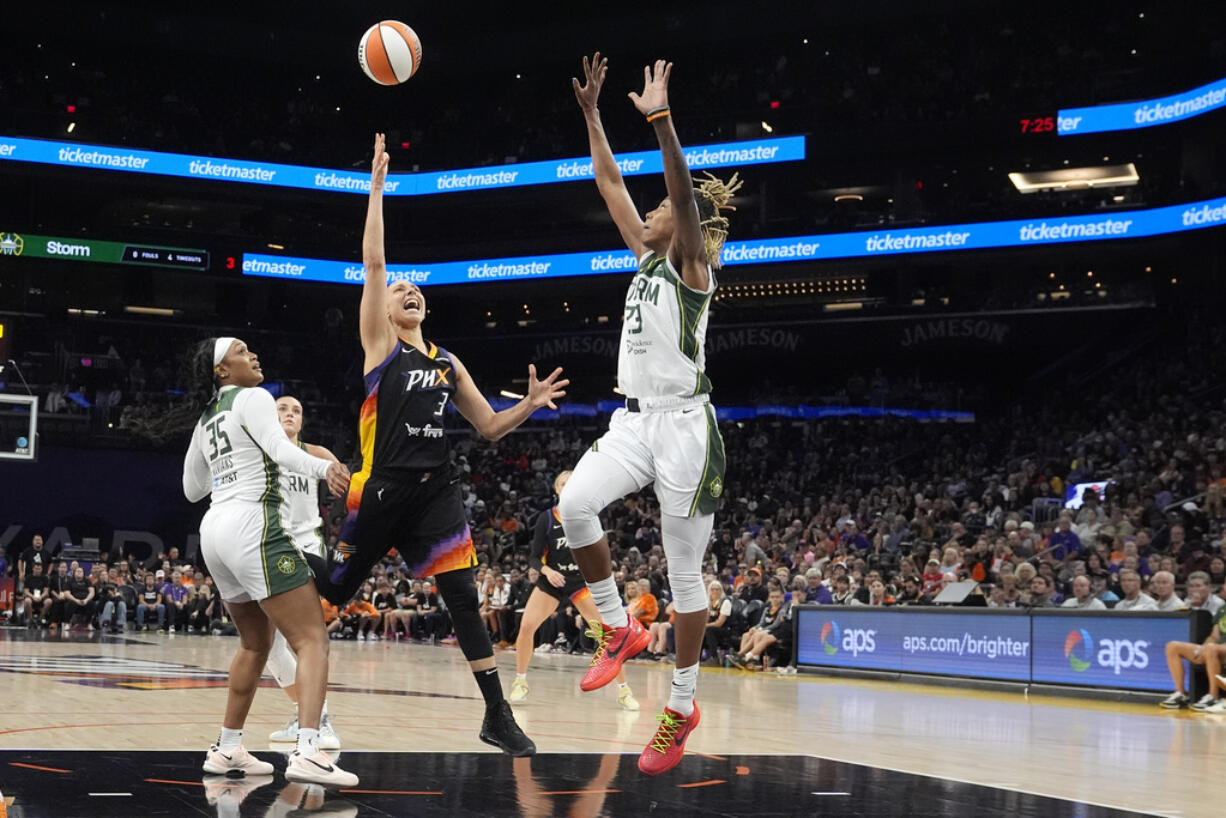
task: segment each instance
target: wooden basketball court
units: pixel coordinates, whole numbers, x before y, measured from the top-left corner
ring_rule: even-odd
[[[0,661],[5,693],[0,719],[0,785],[12,816],[207,815],[687,815],[1113,815],[1128,811],[1176,817],[1218,814],[1218,769],[1226,744],[1222,719],[1150,706],[981,692],[945,687],[703,669],[698,686],[703,717],[680,767],[658,778],[644,778],[634,766],[669,692],[669,665],[636,661],[626,667],[642,711],[622,712],[611,689],[583,695],[577,688],[584,657],[534,656],[528,701],[515,705],[517,719],[539,747],[538,757],[516,760],[491,751],[477,737],[483,708],[477,690],[458,649],[389,642],[333,642],[329,707],[342,742],[344,764],[362,777],[360,789],[326,794],[286,783],[280,774],[264,782],[206,782],[198,766],[205,748],[215,739],[225,700],[225,671],[237,641],[226,637],[140,634],[118,637],[74,633],[61,637],[0,628]],[[294,711],[269,678],[255,701],[244,738],[248,748],[283,768],[284,762],[266,740]],[[506,689],[514,673],[514,654],[498,654]]]

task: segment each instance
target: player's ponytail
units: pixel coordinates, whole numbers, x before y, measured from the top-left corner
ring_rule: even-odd
[[[188,367],[191,389],[189,395],[190,403],[197,416],[213,401],[217,390],[217,380],[215,372],[214,353],[216,338],[212,337],[199,342],[193,349],[188,360]]]
[[[708,263],[715,269],[722,267],[722,249],[728,234],[729,220],[723,215],[723,211],[732,211],[737,209],[729,203],[735,193],[743,185],[736,172],[727,183],[705,171],[705,179],[695,179],[695,195]]]

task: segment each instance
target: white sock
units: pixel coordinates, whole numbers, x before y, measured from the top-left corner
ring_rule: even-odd
[[[218,748],[224,752],[238,748],[241,744],[241,740],[243,731],[230,729],[223,726],[218,741]]]
[[[621,600],[617,586],[611,574],[610,576],[595,583],[587,583],[589,590],[605,624],[613,628],[627,627],[629,621]]]
[[[693,713],[694,708],[693,704],[696,688],[699,666],[697,663],[687,668],[676,668],[674,671],[669,700],[667,707],[676,712],[688,717]]]
[[[328,714],[327,700],[325,699],[322,706],[321,711],[321,719]]]
[[[318,740],[319,730],[316,728],[306,728],[300,727],[298,735],[296,751],[300,754],[306,756],[314,755],[318,750]]]
[[[628,683],[623,681],[624,682],[619,682],[618,685],[619,690],[623,689],[628,687]]]
[[[519,681],[526,681],[526,673],[517,673],[516,676],[516,680]]]

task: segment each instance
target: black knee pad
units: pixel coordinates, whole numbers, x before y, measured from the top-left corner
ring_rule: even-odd
[[[435,582],[450,614],[458,643],[467,660],[474,661],[493,656],[493,651],[488,632],[480,617],[477,591],[473,571],[469,568],[436,575]]]

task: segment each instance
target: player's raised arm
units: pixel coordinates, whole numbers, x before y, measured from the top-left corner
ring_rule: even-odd
[[[370,189],[362,248],[365,276],[360,311],[360,334],[365,357],[364,373],[370,371],[390,354],[395,337],[387,312],[387,280],[384,244],[383,205],[383,191],[390,159],[385,148],[385,135],[380,133],[375,136]]]
[[[627,190],[604,131],[597,105],[599,94],[607,72],[607,59],[598,52],[590,59],[583,57],[584,83],[581,87],[578,78],[572,78],[572,86],[579,105],[585,114],[595,179],[600,193],[626,245],[638,260],[646,250],[642,237],[644,224]]]
[[[490,440],[498,440],[523,423],[538,408],[557,409],[555,401],[566,395],[564,389],[569,383],[568,379],[558,380],[563,370],[559,366],[544,380],[537,380],[535,365],[529,364],[528,395],[513,406],[500,412],[495,412],[475,384],[467,369],[456,356],[452,355],[456,370],[456,388],[454,399],[457,409],[482,436]]]
[[[668,97],[668,84],[673,63],[658,59],[653,66],[644,67],[644,87],[641,95],[631,92],[629,96],[636,108],[654,128],[660,145],[665,181],[671,206],[674,230],[668,253],[670,260],[688,286],[699,291],[706,291],[709,285],[708,261],[691,176],[673,124]]]

